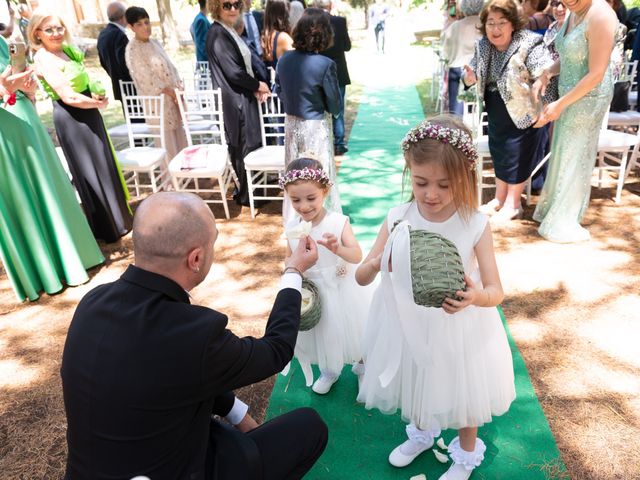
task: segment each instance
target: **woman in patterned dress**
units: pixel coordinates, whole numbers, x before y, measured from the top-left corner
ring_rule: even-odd
[[[188,145],[176,98],[175,89],[182,88],[180,77],[176,68],[158,41],[151,38],[151,26],[149,16],[145,9],[138,7],[129,7],[125,13],[126,20],[136,36],[127,45],[125,56],[126,63],[139,95],[156,96],[162,94],[166,95],[164,106],[165,138],[165,145],[168,161]]]

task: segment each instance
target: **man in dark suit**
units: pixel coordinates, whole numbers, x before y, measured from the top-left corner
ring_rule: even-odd
[[[125,61],[125,50],[128,43],[128,39],[126,33],[126,20],[124,16],[126,8],[121,2],[111,2],[107,8],[107,14],[109,21],[107,27],[100,32],[97,42],[97,48],[101,65],[111,78],[114,97],[117,100],[122,101],[119,80],[132,81],[131,77]]]
[[[337,69],[338,82],[342,99],[342,109],[338,117],[334,117],[333,125],[334,141],[334,151],[335,155],[342,155],[348,151],[345,139],[345,134],[344,117],[346,86],[351,84],[345,56],[345,52],[350,51],[351,45],[346,18],[334,15],[330,15],[330,20],[334,34],[334,41],[332,46],[328,49],[319,53],[332,59],[336,63]],[[332,7],[331,0],[314,0],[314,6],[330,12]]]
[[[94,288],[80,301],[71,323],[63,353],[61,373],[68,428],[67,479],[128,479],[142,474],[154,480],[257,479],[299,479],[313,466],[327,444],[327,427],[314,410],[307,408],[294,410],[257,427],[231,390],[257,382],[279,372],[292,358],[299,325],[301,300],[301,274],[317,261],[317,247],[311,239],[301,241],[298,249],[286,260],[280,288],[262,338],[239,338],[227,329],[228,318],[220,312],[190,302],[189,291],[203,281],[212,266],[217,231],[213,215],[207,205],[196,195],[174,192],[152,194],[137,208],[133,229],[135,261],[117,281]],[[239,430],[211,418],[212,413],[228,416]]]

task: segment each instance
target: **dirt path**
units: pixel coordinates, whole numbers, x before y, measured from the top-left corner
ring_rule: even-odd
[[[613,203],[611,189],[596,190],[584,223],[594,236],[592,241],[576,245],[558,245],[543,241],[536,233],[536,223],[526,219],[496,230],[494,235],[501,276],[507,295],[504,308],[512,333],[525,359],[535,387],[572,479],[640,479],[640,331],[640,183],[635,176],[625,188],[620,206]],[[116,245],[103,247],[108,263],[91,271],[91,282],[30,304],[16,304],[6,276],[0,272],[0,477],[4,479],[52,479],[61,477],[64,468],[66,422],[62,402],[59,376],[60,358],[69,321],[79,299],[94,286],[116,279],[132,260],[129,235]],[[196,301],[229,314],[231,327],[237,334],[260,336],[277,286],[284,245],[281,239],[280,206],[273,202],[253,221],[246,209],[232,208],[232,220],[225,221],[221,209],[215,209],[220,235],[216,248],[216,262],[208,279],[193,292]],[[238,392],[251,405],[253,414],[261,419],[268,400],[270,380]],[[355,51],[349,58],[355,84],[365,84],[370,71],[367,66],[380,59],[364,51]],[[419,64],[412,77],[401,80],[417,82],[430,74]],[[400,65],[400,50],[387,52],[393,65]],[[351,89],[351,101],[356,100],[362,89]],[[424,55],[423,50],[411,50],[411,55]],[[532,208],[528,208],[526,218],[531,219]]]

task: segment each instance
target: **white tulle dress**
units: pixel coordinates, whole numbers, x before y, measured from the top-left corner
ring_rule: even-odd
[[[347,263],[322,245],[318,245],[318,260],[315,266],[305,272],[305,277],[312,281],[318,287],[322,309],[321,319],[313,329],[298,333],[294,356],[299,360],[308,387],[313,384],[312,364],[317,364],[322,372],[328,372],[339,375],[345,363],[357,362],[362,358],[361,339],[364,322],[367,315],[371,297],[368,293],[368,289],[358,286],[355,280],[356,265]],[[340,240],[349,217],[339,213],[328,211],[323,220],[311,229],[310,236],[316,241],[322,238],[324,233],[332,233]],[[296,226],[300,221],[299,216],[287,225],[287,231]],[[289,240],[289,246],[293,251],[297,246],[298,240]]]
[[[405,220],[391,233],[382,258],[382,280],[373,297],[364,340],[365,372],[357,398],[368,408],[377,408],[384,413],[393,413],[400,407],[402,417],[422,430],[431,430],[477,426],[490,422],[492,415],[505,414],[515,397],[514,377],[511,354],[506,335],[497,309],[470,306],[453,315],[445,313],[443,309],[418,306],[413,302],[409,258],[408,224],[417,229],[423,229],[440,234],[455,243],[461,256],[466,274],[481,288],[481,281],[474,248],[489,221],[486,216],[477,212],[466,223],[457,212],[446,221],[437,224],[421,217],[415,202],[392,208],[386,220],[391,229],[396,221]],[[388,258],[392,259],[393,273],[388,272]]]

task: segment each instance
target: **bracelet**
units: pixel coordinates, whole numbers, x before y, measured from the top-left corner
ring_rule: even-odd
[[[287,267],[285,267],[281,274],[282,275],[289,272],[290,270],[292,273],[296,273],[302,278],[303,278],[303,274],[302,273],[298,268],[291,266]]]

